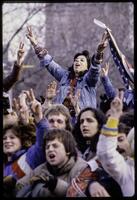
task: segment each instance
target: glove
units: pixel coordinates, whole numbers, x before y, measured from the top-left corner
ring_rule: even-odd
[[[48,188],[50,191],[53,191],[55,188],[57,184],[57,178],[54,176],[45,171],[41,171],[40,175],[34,176],[30,179],[30,183],[35,185],[39,183],[44,183],[44,187]]]

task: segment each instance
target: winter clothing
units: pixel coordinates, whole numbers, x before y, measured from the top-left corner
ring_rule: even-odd
[[[3,84],[3,88],[4,92],[6,92],[10,90],[10,89],[15,83],[19,78],[20,73],[22,68],[20,68],[22,67],[18,65],[16,61],[15,61],[13,69],[10,75],[8,75],[5,79],[4,77]]]
[[[82,155],[82,158],[87,161],[88,161],[93,158],[95,157],[96,153],[92,151],[90,146],[88,147],[87,148]]]
[[[124,93],[123,104],[124,109],[123,107],[124,110],[134,109],[134,90],[130,89],[126,89]]]
[[[34,177],[40,176],[40,175],[45,173],[46,177],[47,176],[47,172],[51,177],[55,176],[57,181],[55,186],[55,184],[50,184],[50,189],[48,184],[42,180],[34,186],[30,195],[30,197],[62,197],[66,196],[66,194],[67,188],[71,181],[78,172],[87,166],[87,164],[84,160],[79,157],[77,157],[76,162],[74,158],[75,157],[71,157],[64,166],[59,169],[55,167],[50,166],[48,163],[44,163],[36,168],[35,170],[26,176],[25,176],[17,182],[17,193],[16,197],[24,197],[23,190],[26,190],[26,187],[30,185],[31,185],[29,180],[30,180]],[[46,178],[47,177],[43,178],[46,179]],[[54,177],[53,180],[55,180]],[[19,191],[18,189],[19,187]]]
[[[135,182],[134,178],[135,174],[134,170],[134,160],[128,157],[127,159],[123,159],[125,158],[116,150],[117,146],[117,138],[118,130],[117,132],[118,120],[112,117],[108,119],[107,124],[103,127],[102,132],[102,133],[99,138],[99,141],[97,147],[97,155],[104,168],[117,182],[120,186],[123,193],[123,196],[133,196],[135,191]]]
[[[90,106],[94,108],[96,108],[96,85],[99,78],[100,66],[100,65],[97,61],[97,56],[94,55],[92,59],[92,63],[88,71],[82,76],[76,79],[75,94],[79,88],[81,92],[79,103],[80,109],[82,109],[88,106]],[[40,60],[40,66],[42,67],[46,67],[46,68],[51,74],[59,83],[59,90],[57,94],[55,102],[58,103],[63,103],[64,99],[66,98],[71,84],[70,75],[70,71],[65,69],[55,62],[51,56],[46,52],[44,56],[39,56],[38,46],[36,46],[35,49],[35,51],[38,56]]]
[[[108,98],[112,100],[116,95],[116,90],[112,84],[108,76],[102,76],[101,79],[101,81],[104,87],[105,91],[106,94]],[[134,109],[134,90],[132,89],[126,89],[124,93],[123,102],[123,106],[124,108],[122,109],[126,110],[130,109]]]
[[[119,186],[112,177],[110,177],[108,173],[105,172],[98,160],[97,157],[94,157],[94,159],[92,159],[87,162],[88,166],[83,170],[80,173],[80,174],[73,179],[67,191],[67,197],[91,197],[88,190],[89,185],[93,183],[95,181],[99,182],[107,191],[110,195],[111,196],[121,197],[122,195],[121,190]]]
[[[6,163],[4,167],[4,177],[9,176],[13,176],[14,179],[17,180],[27,174],[28,174],[35,168],[42,163],[45,162],[45,153],[43,147],[43,138],[45,130],[49,129],[48,128],[48,125],[46,120],[42,120],[37,124],[36,129],[36,140],[35,144],[31,146],[28,150],[22,149],[17,152],[12,156],[12,160]]]
[[[103,85],[105,92],[108,98],[112,99],[113,98],[116,96],[116,91],[111,82],[108,76],[101,76],[101,81]]]

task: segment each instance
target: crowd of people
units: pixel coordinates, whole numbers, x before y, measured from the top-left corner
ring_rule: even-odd
[[[42,101],[36,100],[35,91],[31,88],[28,90],[23,89],[17,98],[10,99],[8,92],[20,78],[20,73],[22,73],[24,54],[24,43],[21,42],[17,53],[17,59],[14,64],[12,72],[3,81],[3,152],[4,156],[3,165],[3,196],[6,197],[130,197],[135,195],[135,177],[134,154],[134,89],[129,86],[132,93],[128,102],[125,96],[127,89],[124,91],[114,87],[108,75],[109,67],[109,63],[103,65],[105,49],[108,48],[109,40],[109,33],[105,31],[100,41],[94,54],[91,57],[87,49],[75,54],[72,66],[66,69],[55,62],[46,48],[40,46],[30,26],[28,26],[26,35],[34,49],[34,51],[40,62],[40,67],[44,67],[56,80],[47,85],[46,92]],[[104,88],[104,92],[101,97],[102,101],[99,105],[96,98],[97,84],[100,79]]]

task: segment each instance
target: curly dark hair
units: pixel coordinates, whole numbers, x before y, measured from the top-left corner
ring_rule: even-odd
[[[12,125],[8,125],[4,127],[3,132],[3,137],[6,134],[7,130],[12,129],[14,134],[19,138],[20,138],[22,146],[22,149],[28,149],[31,145],[35,143],[36,137],[36,128],[34,124],[35,123],[30,123],[32,124],[23,125],[25,124]]]
[[[84,138],[80,129],[80,120],[82,113],[86,112],[87,111],[91,111],[94,115],[94,116],[96,119],[98,123],[98,132],[92,137],[90,143],[91,141],[90,146],[91,150],[96,153],[96,148],[99,136],[102,126],[106,123],[107,119],[107,118],[103,112],[101,110],[90,107],[86,107],[85,109],[82,109],[77,118],[77,121],[74,127],[73,132],[72,132],[75,138],[78,145],[78,149],[83,153],[86,149],[87,147],[86,139]]]

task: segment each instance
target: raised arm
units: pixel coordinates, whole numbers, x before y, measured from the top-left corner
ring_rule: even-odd
[[[11,73],[11,74],[6,77],[3,81],[3,90],[6,92],[11,89],[12,86],[18,81],[20,74],[21,70],[22,70],[24,55],[24,43],[20,42],[18,51],[17,52],[17,61],[15,61],[12,72]]]
[[[13,106],[12,104],[13,109],[16,113],[18,117],[20,123],[21,122],[23,124],[27,124],[31,121],[29,121],[30,117],[30,111],[26,101],[27,97],[27,95],[22,91],[20,95],[19,94],[18,98],[14,98],[13,101]]]
[[[105,66],[101,68],[101,74],[100,72],[101,81],[103,85],[105,92],[108,98],[114,98],[116,95],[116,90],[112,84],[112,83],[109,78],[108,76],[109,68],[109,63],[105,63]]]
[[[42,105],[42,110],[44,114],[46,110],[53,105],[54,99],[57,94],[57,83],[54,81],[52,81],[47,87],[46,89],[45,100],[43,104]]]
[[[108,40],[108,36],[107,32],[104,32],[104,33],[100,42],[98,45],[96,52],[93,56],[92,58],[92,62],[88,72],[86,75],[86,80],[89,85],[93,87],[95,87],[99,78],[99,76],[101,68],[100,64],[101,64],[103,60],[103,56],[105,48],[107,47],[108,42],[107,38]]]
[[[104,168],[120,185],[125,193],[126,194],[132,194],[133,196],[134,187],[130,190],[125,191],[124,186],[125,184],[130,185],[130,183],[133,187],[134,181],[134,166],[127,163],[123,156],[117,151],[117,144],[118,128],[119,118],[122,113],[123,104],[122,102],[123,96],[123,92],[122,95],[118,97],[117,95],[111,103],[110,116],[107,121],[106,125],[103,126],[101,134],[99,138],[98,144],[97,147],[97,155]]]
[[[27,159],[30,165],[33,169],[37,167],[39,165],[45,161],[45,154],[43,145],[44,143],[43,138],[45,133],[48,128],[48,123],[46,119],[43,119],[42,108],[40,102],[37,101],[35,97],[34,93],[32,89],[29,90],[28,96],[30,104],[31,110],[33,114],[35,120],[36,128],[36,141],[34,145],[30,147],[28,151],[27,152]]]
[[[40,61],[40,66],[42,67],[46,67],[47,69],[54,77],[57,81],[60,81],[62,77],[66,71],[65,69],[64,69],[58,64],[53,60],[52,56],[48,54],[48,50],[47,49],[40,46],[39,45],[36,38],[33,33],[32,30],[31,26],[27,27],[27,29],[28,32],[26,36],[27,36],[27,37],[30,41],[34,49],[36,54]]]

